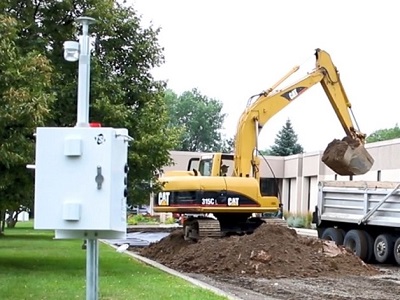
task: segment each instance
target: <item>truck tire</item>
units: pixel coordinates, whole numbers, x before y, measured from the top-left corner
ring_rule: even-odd
[[[400,237],[398,237],[395,242],[394,245],[394,257],[397,264],[400,265]]]
[[[343,245],[344,238],[343,233],[340,229],[335,228],[331,227],[332,228],[327,228],[322,234],[321,239],[333,241],[338,245]]]
[[[348,249],[351,251],[362,260],[364,261],[367,259],[368,251],[368,244],[367,239],[363,231],[361,230],[357,230],[353,229],[353,230],[348,231],[344,239],[344,241],[343,245]]]
[[[346,236],[346,231],[344,229],[338,228],[338,229],[342,234],[344,240],[345,234]]]
[[[388,261],[393,255],[394,245],[394,241],[393,237],[389,234],[380,234],[375,240],[374,247],[374,252],[376,261],[380,263],[384,263]]]

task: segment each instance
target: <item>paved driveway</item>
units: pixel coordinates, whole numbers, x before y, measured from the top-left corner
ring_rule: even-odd
[[[128,244],[133,247],[143,247],[147,246],[151,243],[152,243],[156,242],[169,235],[171,233],[167,232],[130,232],[132,233],[127,233],[127,235],[126,239],[107,239],[106,241],[111,244],[118,246],[124,244]]]

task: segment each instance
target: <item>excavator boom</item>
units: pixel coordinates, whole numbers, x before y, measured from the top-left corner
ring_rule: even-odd
[[[250,105],[246,109],[243,113],[238,124],[235,145],[235,157],[234,176],[245,177],[259,177],[259,161],[255,153],[257,146],[258,134],[268,120],[310,88],[320,82],[344,130],[346,134],[346,138],[339,140],[335,140],[329,144],[323,155],[323,162],[336,173],[340,175],[357,175],[364,174],[369,171],[372,166],[374,161],[364,147],[365,139],[365,135],[354,128],[350,112],[351,106],[340,79],[339,73],[333,63],[328,53],[322,50],[317,49],[315,54],[316,58],[316,68],[304,78],[292,85],[282,90],[272,93],[271,89],[266,93],[261,93],[257,99]]]

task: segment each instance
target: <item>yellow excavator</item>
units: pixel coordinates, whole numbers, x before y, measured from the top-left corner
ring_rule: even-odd
[[[359,175],[367,173],[372,167],[374,160],[364,147],[366,135],[355,129],[350,112],[351,106],[341,82],[339,73],[327,52],[317,49],[315,53],[316,61],[316,67],[302,79],[282,90],[276,90],[284,81],[297,71],[298,67],[294,68],[280,80],[270,89],[259,94],[254,102],[249,102],[239,121],[235,138],[234,154],[214,153],[191,159],[187,171],[170,171],[159,177],[162,189],[154,198],[154,212],[168,212],[193,215],[184,221],[183,226],[185,239],[197,240],[203,237],[220,237],[231,235],[251,234],[254,230],[264,222],[261,218],[253,217],[253,214],[271,213],[278,212],[280,201],[275,193],[266,194],[260,190],[260,156],[257,148],[258,134],[268,120],[311,87],[320,82],[346,134],[342,140],[333,140],[323,153],[322,161],[337,174],[344,175]],[[198,169],[191,169],[191,162],[198,160]],[[231,174],[225,172],[229,164],[233,166],[233,170]]]

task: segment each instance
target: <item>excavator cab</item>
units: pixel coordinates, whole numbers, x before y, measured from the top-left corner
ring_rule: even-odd
[[[200,159],[198,166],[198,171],[201,176],[231,176],[234,164],[234,157],[232,154],[215,153],[208,155],[203,155]]]

